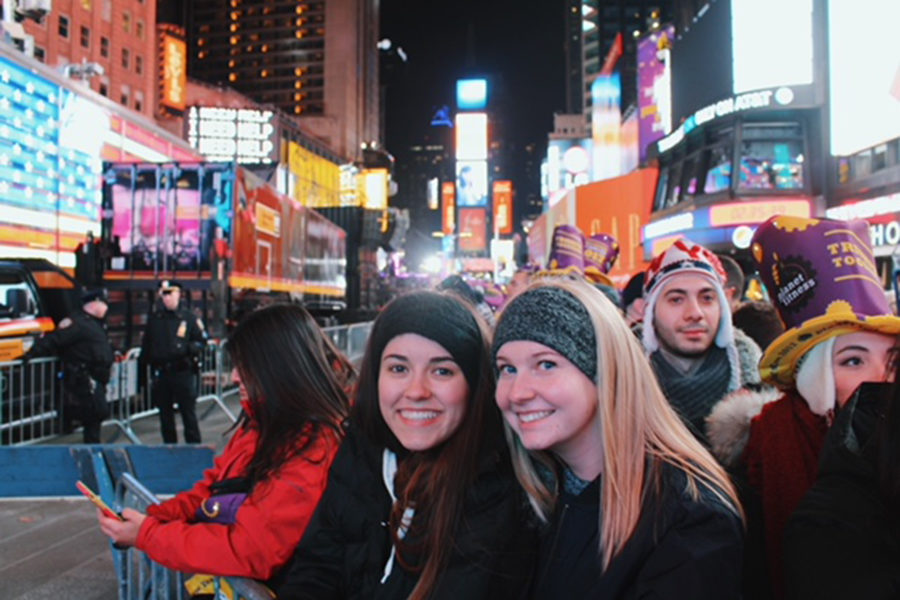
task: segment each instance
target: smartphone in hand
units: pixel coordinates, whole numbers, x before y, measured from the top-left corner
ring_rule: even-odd
[[[122,521],[124,521],[122,516],[114,511],[103,501],[101,497],[94,492],[81,481],[79,479],[76,484],[77,489],[82,493],[95,505],[102,511],[105,516]]]

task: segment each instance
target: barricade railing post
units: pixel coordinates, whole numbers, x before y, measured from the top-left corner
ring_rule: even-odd
[[[57,375],[59,362],[54,358],[48,357],[26,361],[20,360],[8,361],[0,363],[0,446],[31,444],[47,439],[58,434],[62,427],[63,419],[63,408],[61,398],[57,391],[60,384]]]
[[[184,583],[187,574],[171,570],[151,560],[144,552],[132,547],[125,550],[112,550],[122,554],[121,567],[117,567],[117,574],[120,593],[119,600],[137,600],[150,599],[169,600],[185,598],[187,594]],[[116,487],[115,509],[132,508],[145,512],[150,505],[159,503],[158,498],[130,473],[126,472],[121,475]],[[235,600],[271,600],[271,596],[265,586],[255,580],[239,577],[217,577],[215,588],[219,590],[218,579],[226,581],[235,594]]]

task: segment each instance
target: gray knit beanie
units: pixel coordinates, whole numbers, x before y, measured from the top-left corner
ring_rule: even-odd
[[[597,366],[596,340],[593,325],[587,310],[571,293],[559,287],[547,286],[534,288],[518,295],[504,308],[495,331],[492,349],[492,357],[495,363],[498,350],[507,342],[522,340],[540,343],[558,352],[570,361],[592,381],[596,383]]]

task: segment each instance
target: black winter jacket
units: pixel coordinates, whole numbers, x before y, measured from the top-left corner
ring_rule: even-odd
[[[622,551],[603,573],[599,547],[599,477],[577,496],[561,493],[550,529],[541,541],[536,577],[531,596],[535,599],[613,599],[620,600],[654,598],[703,600],[726,600],[740,597],[742,554],[742,527],[739,517],[701,486],[701,501],[692,500],[685,489],[686,477],[680,470],[665,465],[660,478],[662,493],[658,501],[650,497],[646,500],[636,529]]]
[[[326,490],[277,590],[279,600],[302,599],[326,600],[335,599],[407,599],[418,579],[418,574],[405,570],[395,558],[388,578],[381,584],[392,546],[387,526],[392,502],[383,482],[382,469],[383,448],[373,446],[351,428],[332,465]],[[435,600],[513,599],[522,597],[523,587],[533,563],[537,533],[528,524],[528,511],[505,452],[496,452],[482,461],[481,470],[466,498],[463,521],[456,534],[456,545],[444,574],[430,599]]]
[[[900,506],[889,507],[879,492],[873,453],[874,432],[888,395],[890,384],[866,383],[839,413],[825,440],[817,480],[792,516],[786,528],[784,550],[787,598],[820,600],[862,598],[873,600],[900,598]]]

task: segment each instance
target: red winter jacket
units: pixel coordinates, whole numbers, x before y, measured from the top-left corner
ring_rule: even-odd
[[[816,479],[819,461],[828,425],[826,418],[813,413],[805,400],[794,391],[783,393],[777,401],[766,404],[759,415],[752,420],[745,456],[749,484],[760,494],[767,560],[772,584],[776,598],[783,598],[782,544],[787,521]]]
[[[318,437],[300,454],[293,457],[269,478],[255,486],[236,514],[236,523],[229,525],[206,523],[194,523],[196,511],[202,501],[210,496],[209,488],[212,483],[243,475],[256,447],[258,432],[251,427],[244,427],[235,433],[222,453],[194,487],[159,505],[149,507],[135,545],[157,563],[178,571],[268,580],[290,559],[326,487],[329,469],[340,443],[339,436],[330,428],[322,428]]]

